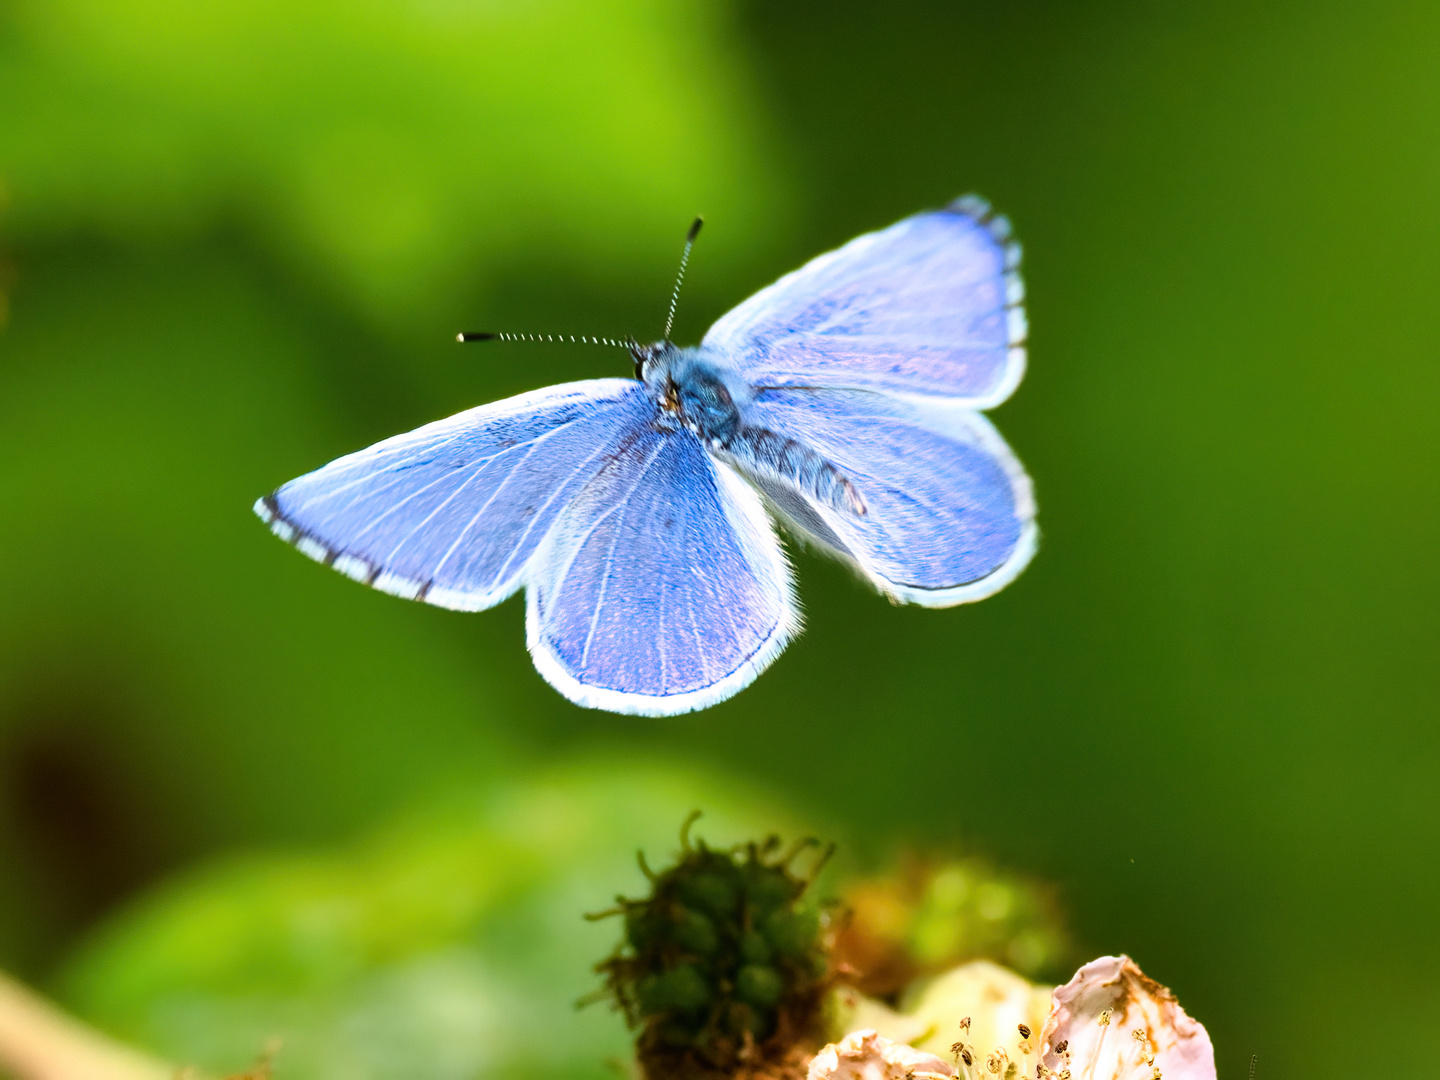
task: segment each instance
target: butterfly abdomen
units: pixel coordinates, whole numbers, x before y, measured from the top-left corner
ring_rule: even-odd
[[[848,477],[818,452],[802,443],[765,428],[747,426],[740,429],[734,438],[720,448],[720,456],[728,459],[744,471],[778,479],[834,509],[862,516],[866,514],[866,506],[863,498]]]

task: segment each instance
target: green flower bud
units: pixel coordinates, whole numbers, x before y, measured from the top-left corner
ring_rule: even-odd
[[[813,948],[819,931],[818,915],[814,911],[787,907],[775,910],[762,923],[762,932],[775,951],[783,956],[794,958],[801,957]]]
[[[679,894],[686,904],[705,913],[721,919],[733,917],[737,909],[741,884],[731,865],[726,868],[708,868],[686,878],[679,886]]]
[[[771,959],[773,952],[772,948],[763,935],[753,930],[748,930],[741,936],[740,949],[742,958],[748,963],[754,963],[761,964],[766,963]]]
[[[674,939],[685,951],[706,956],[713,954],[720,946],[719,934],[713,921],[699,912],[678,905],[674,915]]]
[[[762,917],[794,900],[801,886],[781,868],[757,866],[749,876],[745,886],[746,898],[755,914]]]
[[[657,938],[661,925],[647,907],[630,908],[625,914],[625,935],[627,943],[638,952],[647,950]]]
[[[749,964],[740,968],[736,978],[736,995],[743,1001],[762,1008],[774,1005],[782,995],[784,988],[784,983],[779,972],[773,968],[756,964]]]
[[[672,1011],[693,1012],[706,1006],[710,1000],[711,990],[698,968],[685,963],[668,971],[648,975],[641,979],[636,988],[641,1010],[644,1015],[655,1015]]]

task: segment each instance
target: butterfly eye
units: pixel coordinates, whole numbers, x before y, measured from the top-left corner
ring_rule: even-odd
[[[644,371],[646,364],[656,359],[663,350],[663,345],[640,345],[632,339],[629,343],[629,347],[635,366],[635,378],[639,381],[644,381]]]

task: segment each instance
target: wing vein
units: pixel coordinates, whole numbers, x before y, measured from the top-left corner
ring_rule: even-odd
[[[514,477],[516,473],[544,442],[574,421],[569,421],[541,434],[527,443],[525,455],[511,466],[510,470],[498,484],[485,501],[475,512],[445,553],[429,573],[432,578],[438,575],[441,569],[484,513]]]
[[[596,631],[608,584],[616,546],[620,537],[619,523],[617,523],[616,533],[612,541],[604,563],[604,572],[600,580],[600,588],[590,626],[582,652],[580,664],[582,669],[586,666],[590,649]],[[604,519],[617,510],[623,509],[628,511],[629,501],[659,456],[665,445],[662,439],[622,500],[617,501],[616,506],[602,514],[584,535],[587,541]],[[620,521],[624,520],[623,514]]]

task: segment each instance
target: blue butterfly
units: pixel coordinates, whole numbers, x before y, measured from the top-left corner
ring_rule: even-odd
[[[941,607],[982,599],[1014,580],[1035,552],[1037,533],[1030,478],[981,411],[1005,401],[1024,375],[1026,334],[1019,246],[983,200],[970,196],[854,240],[773,283],[722,317],[694,349],[659,343],[629,346],[637,376],[566,383],[472,409],[333,461],[256,502],[255,511],[280,536],[307,555],[383,592],[456,610],[485,610],[525,587],[528,648],[541,675],[579,705],[641,715],[670,715],[707,707],[738,693],[772,662],[801,627],[790,569],[771,520],[848,564],[894,601]]]

